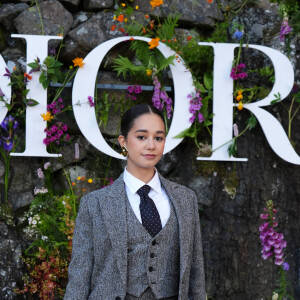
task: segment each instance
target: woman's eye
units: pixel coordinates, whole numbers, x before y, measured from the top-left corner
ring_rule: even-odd
[[[137,138],[142,140],[145,139],[145,136],[137,136]]]
[[[159,141],[163,141],[163,138],[161,137],[156,137],[156,140]]]

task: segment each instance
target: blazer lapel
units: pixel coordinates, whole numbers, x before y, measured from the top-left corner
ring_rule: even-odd
[[[168,195],[174,207],[178,221],[179,225],[180,253],[180,280],[181,282],[188,262],[189,256],[189,250],[190,244],[192,240],[192,231],[190,230],[191,224],[190,216],[191,216],[190,212],[190,208],[185,206],[186,201],[182,201],[182,193],[180,193],[180,187],[171,185],[172,184],[161,176],[160,175],[160,180]]]
[[[114,183],[112,188],[110,189],[110,193],[103,199],[99,201],[101,209],[101,213],[103,217],[111,242],[118,269],[119,269],[120,275],[125,285],[127,281],[127,234],[126,211],[126,200],[127,198],[122,174]]]

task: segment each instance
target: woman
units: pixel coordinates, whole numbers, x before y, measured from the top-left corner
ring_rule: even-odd
[[[69,279],[64,299],[69,300],[125,300],[152,300],[156,299],[175,300],[205,300],[204,275],[200,228],[196,196],[194,192],[187,188],[163,178],[157,171],[155,167],[163,154],[165,142],[165,124],[161,112],[146,104],[141,104],[133,107],[126,112],[121,123],[121,134],[118,139],[122,149],[123,155],[127,155],[127,165],[123,173],[112,185],[84,196],[81,200],[74,231],[72,257],[69,267]]]

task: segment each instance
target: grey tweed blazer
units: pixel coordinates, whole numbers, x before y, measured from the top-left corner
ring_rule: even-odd
[[[81,199],[79,211],[76,220],[73,241],[72,256],[69,268],[69,279],[64,300],[124,300],[126,293],[127,269],[127,240],[126,205],[127,198],[122,174],[112,185],[88,194]],[[180,249],[180,281],[178,295],[178,300],[205,300],[205,282],[200,227],[196,195],[191,189],[165,179],[160,174],[160,180],[174,207],[179,223]]]

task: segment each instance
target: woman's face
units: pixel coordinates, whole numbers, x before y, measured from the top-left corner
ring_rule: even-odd
[[[144,114],[139,117],[135,119],[134,123],[128,134],[126,139],[122,136],[119,137],[119,141],[121,146],[125,146],[128,150],[127,163],[127,169],[131,174],[149,169],[153,170],[154,166],[158,163],[160,159],[163,154],[165,143],[165,128],[164,124],[162,120],[159,116],[155,114],[150,113],[148,114]]]

